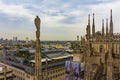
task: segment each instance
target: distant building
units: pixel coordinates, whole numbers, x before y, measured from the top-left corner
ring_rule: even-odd
[[[17,37],[13,37],[13,41],[16,42],[17,42]]]
[[[30,38],[26,37],[26,43],[28,43],[29,39]]]
[[[43,75],[42,73],[43,80],[65,80],[66,73],[65,66],[65,62],[66,60],[70,60],[70,58],[73,58],[73,55],[70,54],[61,49],[54,49],[56,50],[51,50],[42,52],[42,71]],[[11,55],[4,57],[6,58],[1,59],[1,62],[6,65],[12,70],[14,75],[16,76],[15,80],[33,80],[34,76],[33,77],[34,71],[34,64],[35,66],[34,53],[35,53],[33,49],[33,52],[31,49],[30,52],[32,52],[31,54],[31,58],[33,55],[33,58],[31,60],[25,61],[22,59],[14,58],[16,57]],[[20,62],[22,61],[23,63]],[[24,53],[24,50],[23,51]]]

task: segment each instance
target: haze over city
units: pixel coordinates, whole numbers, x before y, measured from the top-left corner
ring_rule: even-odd
[[[75,40],[77,35],[81,35],[80,36],[85,34],[88,17],[88,13],[89,14],[91,15],[91,25],[92,27],[92,14],[95,13],[95,20],[96,30],[101,30],[102,28],[102,20],[103,18],[106,24],[106,18],[110,19],[110,9],[114,10],[113,11],[113,20],[114,32],[116,32],[117,33],[120,29],[120,17],[120,10],[119,12],[120,4],[120,0],[77,0],[49,0],[51,1],[45,0],[19,0],[21,1],[15,0],[0,0],[0,36],[4,38],[12,39],[14,35],[18,37],[18,39],[26,39],[26,37],[29,37],[30,40],[35,40],[35,30],[34,19],[37,14],[41,19],[41,40]]]

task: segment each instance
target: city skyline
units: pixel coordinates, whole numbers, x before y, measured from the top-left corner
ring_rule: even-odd
[[[30,40],[35,40],[35,26],[33,21],[36,15],[38,15],[41,19],[41,40],[76,40],[76,36],[79,35],[84,35],[86,31],[85,29],[87,24],[88,18],[88,14],[90,14],[91,16],[91,25],[92,27],[92,14],[95,13],[95,21],[96,31],[98,30],[102,30],[102,20],[103,18],[105,22],[103,23],[106,23],[106,18],[110,19],[110,9],[114,10],[113,11],[113,20],[114,32],[119,32],[120,28],[120,22],[119,24],[120,18],[119,20],[120,15],[120,11],[118,11],[120,6],[120,1],[118,0],[92,0],[90,1],[86,0],[82,1],[76,0],[78,1],[72,0],[63,0],[49,1],[49,2],[46,0],[33,0],[35,1],[23,0],[20,1],[16,0],[13,1],[9,0],[0,0],[0,17],[1,15],[0,22],[0,37],[11,39],[14,37],[12,36],[17,36],[19,39],[24,40],[27,38],[25,37],[29,37]]]

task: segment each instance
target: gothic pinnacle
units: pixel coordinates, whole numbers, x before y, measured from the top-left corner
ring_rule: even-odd
[[[112,8],[110,11],[110,35],[114,34],[113,33],[113,25],[112,14]]]
[[[106,18],[106,35],[108,35],[108,18]]]
[[[104,19],[102,19],[102,35],[104,35]]]
[[[94,37],[95,35],[95,25],[94,16],[95,14],[93,12],[93,20],[92,29],[92,33]]]
[[[88,27],[90,24],[90,14],[88,14]]]

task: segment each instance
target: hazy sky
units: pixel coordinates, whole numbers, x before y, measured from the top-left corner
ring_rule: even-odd
[[[41,39],[44,40],[75,40],[77,35],[85,35],[86,27],[88,19],[88,14],[90,14],[91,16],[91,24],[92,26],[92,14],[95,13],[95,18],[96,30],[101,30],[102,20],[103,19],[105,19],[104,22],[108,18],[109,20],[110,14],[110,9],[114,10],[113,11],[114,33],[115,32],[120,32],[120,0],[0,0],[0,37],[11,39],[14,37],[12,36],[17,36],[19,40],[20,39],[26,39],[26,36],[27,38],[35,40],[35,32],[36,30],[34,24],[34,19],[37,14],[41,19]]]

